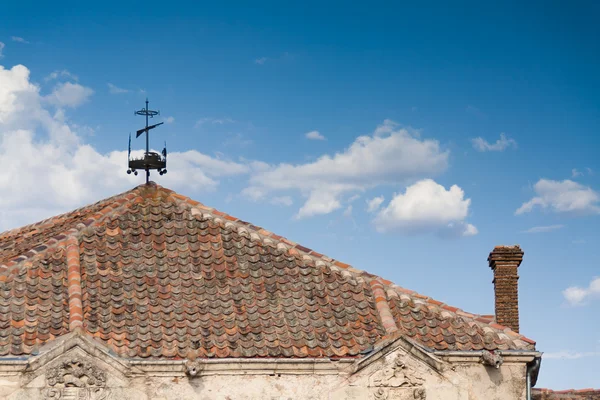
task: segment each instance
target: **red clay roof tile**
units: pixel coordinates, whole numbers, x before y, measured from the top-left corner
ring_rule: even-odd
[[[439,350],[534,349],[534,342],[480,316],[469,314],[322,255],[279,236],[151,183],[97,203],[32,225],[0,234],[0,355],[30,354],[35,346],[57,337],[82,324],[85,331],[112,346],[117,353],[129,357],[185,358],[192,354],[198,357],[356,357],[385,336],[386,330],[407,336],[428,347]],[[79,268],[67,257],[66,240],[79,246]]]

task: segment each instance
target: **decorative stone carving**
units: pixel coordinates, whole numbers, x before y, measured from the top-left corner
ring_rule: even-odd
[[[491,366],[497,369],[501,366],[503,362],[503,358],[498,354],[497,353],[493,353],[487,350],[483,350],[482,355],[480,361],[485,365]]]
[[[189,377],[195,377],[202,369],[202,365],[197,361],[188,361],[186,364],[186,372]]]
[[[425,400],[426,398],[426,393],[424,388],[416,388],[415,390],[414,388],[413,394],[414,398],[418,400]]]
[[[387,390],[383,388],[378,388],[374,393],[374,399],[377,400],[387,400],[388,398],[388,394],[389,394]]]
[[[46,382],[49,387],[44,390],[44,400],[111,400],[111,391],[106,388],[106,375],[104,371],[98,369],[95,365],[87,363],[78,359],[65,361],[54,367],[48,369],[46,373]]]
[[[381,387],[414,387],[423,386],[424,380],[416,375],[414,370],[407,365],[399,354],[394,361],[393,365],[382,370],[376,373],[372,381],[374,386]]]

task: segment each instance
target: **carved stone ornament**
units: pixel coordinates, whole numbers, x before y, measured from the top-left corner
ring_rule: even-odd
[[[387,367],[375,374],[373,381],[374,386],[381,387],[418,387],[423,385],[424,380],[416,375],[414,370],[408,366],[406,364],[401,356],[399,354],[394,361],[393,365]]]
[[[195,377],[198,373],[202,371],[202,364],[196,361],[188,361],[186,364],[186,372],[189,377]]]
[[[424,388],[415,388],[413,392],[413,395],[415,399],[420,400],[425,400],[426,398],[426,393]]]
[[[482,355],[480,360],[484,365],[491,366],[497,369],[503,364],[503,359],[500,354],[489,352],[491,351],[483,350]]]
[[[46,382],[48,387],[43,391],[44,400],[107,400],[111,399],[111,395],[110,390],[106,388],[106,376],[105,372],[99,369],[95,365],[76,359],[75,360],[65,361],[54,367],[48,369],[46,373]]]
[[[374,399],[377,400],[387,400],[389,394],[387,390],[383,388],[378,388],[374,393]]]

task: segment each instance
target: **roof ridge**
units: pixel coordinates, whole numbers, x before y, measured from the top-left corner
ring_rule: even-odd
[[[82,207],[72,211],[31,224],[5,232],[0,235],[0,240],[4,239],[12,235],[16,235],[20,231],[24,231],[39,227],[45,229],[54,225],[50,221],[64,216],[76,214],[78,212],[102,203],[108,203],[101,209],[82,222],[80,222],[44,240],[25,252],[7,260],[0,260],[0,274],[11,267],[20,265],[27,261],[32,261],[36,256],[61,245],[66,246],[66,240],[71,236],[76,236],[84,229],[91,226],[95,226],[106,217],[113,214],[127,205],[129,200],[141,195],[142,193],[135,195],[136,191],[140,191],[146,184],[141,184],[130,190]],[[118,207],[112,207],[117,203]]]
[[[324,263],[335,270],[354,276],[368,282],[375,280],[380,279],[386,282],[390,282],[378,276],[356,268],[351,265],[329,257],[314,250],[299,244],[265,229],[206,205],[189,197],[180,194],[174,191],[155,184],[157,189],[167,193],[179,203],[184,205],[189,208],[193,215],[201,214],[206,217],[216,220],[221,220],[225,227],[233,227],[237,228],[238,232],[245,232],[253,239],[262,241],[266,243],[278,242],[276,245],[279,249],[289,251],[290,254],[299,256],[312,260],[316,264],[320,262]]]
[[[24,230],[40,227],[45,228],[52,225],[50,222],[60,217],[71,215],[98,204],[122,197],[134,191],[142,186],[142,184],[132,189],[109,197],[90,204],[87,204],[76,209],[54,216],[49,217],[42,220],[19,227],[0,232],[0,240],[15,234],[20,231],[26,231]]]

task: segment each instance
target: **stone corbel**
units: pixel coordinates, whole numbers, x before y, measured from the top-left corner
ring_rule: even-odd
[[[496,353],[493,353],[487,350],[483,350],[481,355],[480,362],[485,365],[493,367],[497,369],[502,365],[503,361],[503,359],[500,354]]]

